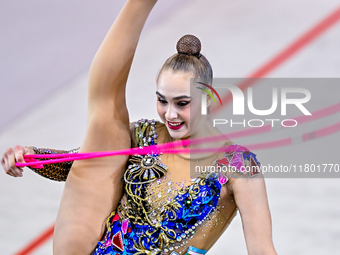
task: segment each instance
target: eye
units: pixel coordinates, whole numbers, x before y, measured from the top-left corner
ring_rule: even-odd
[[[159,97],[158,100],[161,104],[166,104],[168,102],[164,100],[164,99]]]
[[[176,104],[179,106],[185,106],[189,104],[191,102],[189,101],[181,101]]]

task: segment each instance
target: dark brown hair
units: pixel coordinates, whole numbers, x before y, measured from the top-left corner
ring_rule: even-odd
[[[171,70],[175,72],[189,72],[193,74],[195,78],[199,78],[200,81],[206,83],[210,85],[212,84],[213,74],[212,68],[208,60],[200,53],[201,49],[201,44],[200,40],[196,37],[192,35],[186,35],[180,38],[177,44],[177,49],[178,53],[175,54],[166,60],[166,61],[159,72],[157,78],[157,82],[162,72],[167,70]]]

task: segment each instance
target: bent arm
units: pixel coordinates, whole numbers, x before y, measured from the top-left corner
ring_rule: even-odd
[[[244,233],[248,252],[251,255],[275,255],[277,254],[274,248],[272,240],[272,232],[271,217],[267,197],[264,179],[262,175],[255,177],[246,177],[240,178],[234,183],[232,187],[236,203],[241,215]]]

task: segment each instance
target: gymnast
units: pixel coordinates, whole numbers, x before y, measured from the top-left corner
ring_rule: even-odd
[[[155,152],[144,155],[125,155],[97,158],[46,165],[42,168],[29,167],[35,172],[52,180],[66,181],[56,221],[53,242],[53,254],[122,254],[126,255],[135,254],[157,255],[164,254],[206,254],[225,231],[238,210],[241,216],[248,254],[270,255],[276,254],[272,240],[271,220],[264,179],[260,172],[246,171],[247,167],[259,167],[260,163],[254,154],[244,147],[233,143],[225,137],[208,145],[225,149],[219,152],[194,154],[184,153],[171,154]],[[144,25],[157,0],[127,0],[123,8],[110,29],[95,56],[90,68],[88,86],[88,118],[86,136],[80,148],[68,151],[19,146],[7,149],[2,158],[1,162],[6,174],[16,177],[22,176],[23,169],[15,164],[25,162],[23,155],[42,154],[97,152],[139,148],[220,135],[220,131],[212,126],[208,120],[209,116],[200,114],[203,89],[192,89],[192,80],[199,87],[211,90],[213,71],[206,57],[201,54],[201,41],[193,35],[185,35],[177,42],[177,53],[166,60],[159,73],[156,82],[157,110],[161,121],[142,119],[130,123],[126,100],[126,84],[137,45]],[[203,171],[190,175],[196,166],[224,166],[227,171]],[[206,104],[209,109],[214,106],[213,98],[206,96]],[[201,142],[196,148],[206,148],[206,144]],[[184,149],[189,147],[183,144]]]

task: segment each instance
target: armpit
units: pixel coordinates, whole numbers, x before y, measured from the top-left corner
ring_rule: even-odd
[[[131,148],[133,148],[137,147],[137,143],[135,133],[136,126],[135,128],[137,122],[131,122],[129,126],[131,139]]]

